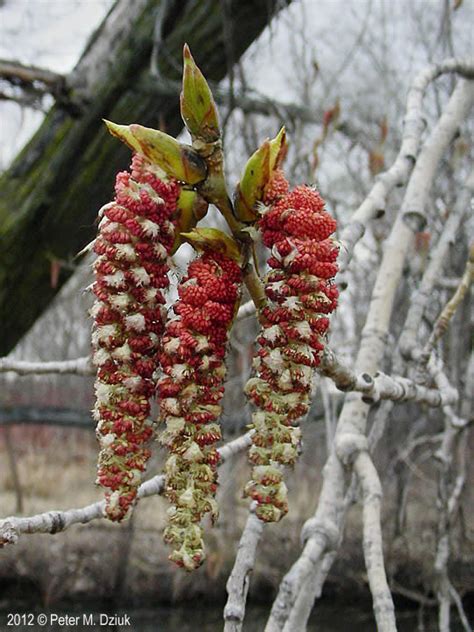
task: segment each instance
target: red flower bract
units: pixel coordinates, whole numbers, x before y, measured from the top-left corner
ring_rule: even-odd
[[[162,173],[140,156],[136,155],[132,160],[131,171],[117,174],[114,201],[104,206],[99,212],[99,233],[94,244],[94,251],[98,256],[94,264],[95,280],[93,285],[96,301],[91,311],[94,321],[92,337],[94,351],[93,360],[97,368],[95,418],[97,422],[97,434],[101,448],[99,459],[97,481],[106,491],[106,516],[112,520],[120,521],[129,513],[136,499],[137,490],[150,453],[146,446],[153,433],[152,423],[149,419],[151,398],[155,389],[153,374],[156,368],[160,338],[164,329],[164,298],[160,290],[168,286],[168,256],[174,241],[176,207],[179,190],[177,182],[165,180]]]
[[[246,386],[246,393],[257,409],[252,418],[254,431],[249,457],[254,465],[252,479],[245,488],[245,493],[257,502],[256,514],[264,521],[278,521],[288,510],[286,487],[278,466],[294,464],[297,458],[300,440],[300,430],[296,426],[298,419],[307,412],[314,368],[318,366],[329,324],[327,315],[336,308],[338,293],[332,279],[337,271],[336,260],[339,248],[332,236],[336,228],[336,222],[324,209],[324,201],[315,189],[302,185],[289,192],[282,181],[281,173],[277,172],[276,181],[267,188],[271,193],[265,201],[269,206],[259,223],[265,245],[272,249],[268,264],[272,269],[265,279],[265,293],[268,303],[261,311],[262,330],[258,338],[259,347],[254,360],[256,375],[249,380]]]
[[[217,506],[214,498],[217,487],[217,465],[220,458],[214,444],[221,439],[221,431],[217,421],[221,413],[220,402],[223,394],[225,373],[224,358],[228,334],[237,306],[240,294],[241,270],[235,262],[218,252],[207,251],[189,265],[187,274],[178,287],[179,299],[173,308],[177,318],[168,322],[163,339],[163,350],[159,358],[164,374],[158,385],[161,416],[168,426],[159,439],[171,451],[165,467],[165,494],[173,506],[168,510],[169,522],[164,535],[166,541],[174,546],[170,559],[188,570],[198,567],[205,558],[200,522],[205,513],[210,513],[213,520],[217,519]]]

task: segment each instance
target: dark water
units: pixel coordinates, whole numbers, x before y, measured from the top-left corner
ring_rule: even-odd
[[[53,610],[40,609],[28,612],[16,610],[17,617],[8,616],[8,611],[0,610],[0,632],[21,631],[39,632],[41,630],[80,632],[99,630],[146,632],[219,632],[223,630],[222,608],[201,607],[191,603],[180,606],[170,607],[159,607],[152,610],[133,610],[117,611],[114,625],[105,624],[108,615],[92,610],[83,609]],[[308,632],[375,632],[375,624],[371,612],[351,607],[321,604],[313,614],[308,627]],[[268,615],[269,608],[252,606],[248,608],[244,632],[263,632]],[[414,632],[418,630],[417,617],[414,610],[397,614],[399,632]],[[436,632],[437,628],[435,618],[424,621],[424,632]],[[462,629],[454,622],[452,632]],[[60,620],[61,615],[70,618]]]

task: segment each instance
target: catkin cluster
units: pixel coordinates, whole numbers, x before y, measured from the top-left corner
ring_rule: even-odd
[[[189,265],[187,275],[178,287],[179,299],[173,307],[176,317],[167,323],[160,360],[164,376],[158,383],[161,417],[167,425],[159,440],[171,451],[165,466],[165,494],[172,505],[168,511],[168,525],[164,533],[165,540],[175,548],[169,559],[189,570],[198,567],[205,558],[200,521],[207,512],[214,522],[218,514],[216,502],[218,452],[215,445],[221,438],[221,430],[217,422],[221,412],[220,402],[223,395],[226,369],[224,363],[228,333],[237,308],[240,293],[241,271],[237,263],[218,252],[206,251]]]
[[[150,453],[146,446],[154,432],[150,417],[150,399],[156,390],[153,375],[157,367],[158,352],[165,320],[163,289],[168,287],[168,257],[174,241],[176,208],[179,189],[177,182],[165,178],[163,173],[137,154],[133,159],[130,171],[117,174],[114,201],[104,206],[99,212],[99,232],[93,247],[97,257],[94,265],[95,281],[92,287],[96,299],[91,311],[94,320],[92,337],[93,349],[93,361],[97,368],[95,417],[100,448],[97,481],[106,491],[106,516],[112,520],[119,521],[126,517],[135,502],[137,491]]]
[[[338,244],[332,237],[337,223],[324,209],[324,201],[316,190],[307,186],[300,186],[291,191],[281,172],[277,172],[267,191],[264,212],[259,224],[264,244],[272,250],[268,263],[271,269],[265,280],[266,305],[261,312],[262,329],[258,338],[258,348],[254,361],[255,375],[246,384],[246,393],[257,409],[251,418],[254,431],[249,457],[254,466],[251,480],[246,487],[246,494],[257,502],[257,514],[263,521],[277,521],[288,511],[286,487],[280,465],[293,465],[297,459],[300,441],[300,430],[297,426],[298,421],[308,410],[314,368],[319,364],[329,324],[328,316],[337,306],[338,291],[332,281],[337,271]]]

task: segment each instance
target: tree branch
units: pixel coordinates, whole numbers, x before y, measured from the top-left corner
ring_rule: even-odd
[[[457,290],[445,306],[436,321],[431,334],[423,351],[423,355],[431,355],[432,352],[438,341],[446,332],[450,322],[460,304],[463,300],[472,282],[474,275],[474,242],[470,248],[469,256],[463,276]]]
[[[22,376],[26,375],[35,374],[39,375],[43,374],[72,374],[88,376],[94,374],[95,370],[92,365],[90,356],[75,359],[62,361],[40,362],[34,362],[17,360],[6,358],[0,358],[0,373],[10,371]]]
[[[350,391],[363,393],[362,402],[370,404],[375,403],[381,400],[404,401],[412,401],[435,407],[452,404],[458,400],[458,393],[451,387],[445,385],[441,388],[431,389],[423,386],[410,379],[400,376],[390,376],[378,370],[373,376],[366,372],[359,374],[342,363],[331,349],[326,346],[319,369],[322,374],[333,380],[337,388],[346,392]]]
[[[51,94],[55,97],[63,91],[65,84],[65,76],[46,69],[31,65],[26,65],[16,61],[0,59],[0,79],[7,81],[15,86],[24,87],[26,86],[31,87],[37,92]]]
[[[51,511],[29,517],[8,517],[0,521],[0,548],[7,544],[15,544],[22,534],[42,533],[53,534],[63,531],[75,524],[84,524],[94,520],[104,518],[105,501],[100,501],[85,507],[63,511]],[[252,433],[251,431],[217,449],[221,456],[220,463],[250,446]],[[138,494],[139,499],[155,495],[159,495],[164,491],[164,475],[157,475],[145,482],[139,487]]]
[[[468,78],[474,78],[474,63],[468,59],[464,60],[451,58],[427,68],[418,74],[410,88],[408,93],[403,135],[401,147],[396,159],[392,166],[378,177],[370,192],[352,216],[349,223],[345,226],[341,234],[342,247],[340,260],[341,264],[341,272],[345,270],[352,256],[353,250],[357,242],[363,237],[367,225],[370,220],[383,216],[388,195],[394,187],[404,183],[413,169],[417,156],[425,124],[422,114],[422,103],[425,90],[430,83],[442,74],[453,72]],[[413,203],[409,210],[415,208]]]
[[[373,603],[373,607],[377,624],[377,631],[382,632],[396,632],[396,626],[393,601],[387,581],[385,572],[382,541],[381,520],[381,504],[382,492],[380,480],[376,469],[367,451],[360,451],[354,463],[354,470],[361,485],[363,497],[363,543],[364,555]]]
[[[418,190],[420,185],[425,197],[434,177],[436,168],[442,156],[455,134],[461,121],[465,118],[474,98],[474,87],[461,80],[454,92],[444,112],[421,151],[408,185],[401,211],[385,244],[383,256],[374,287],[355,368],[358,373],[375,373],[383,357],[396,291],[402,274],[404,261],[414,237],[415,224],[404,221],[405,211],[413,208],[415,200],[417,209],[424,208]],[[300,557],[283,579],[266,627],[266,632],[279,632],[283,630],[297,599],[299,593],[309,576],[319,568],[326,554],[337,548],[344,515],[345,465],[350,467],[361,451],[367,450],[366,426],[369,407],[355,394],[349,394],[346,398],[338,423],[334,448],[323,471],[324,477],[317,509],[311,521],[311,532]],[[415,121],[407,120],[399,168],[395,169],[395,174],[406,171],[406,161],[410,162],[416,154],[420,138],[419,104],[412,108],[410,104],[407,110],[415,115]],[[421,95],[428,81],[439,74],[441,68],[456,69],[458,65],[452,61],[421,74],[410,92],[409,101],[421,104]],[[373,210],[378,206],[372,202],[366,207]],[[384,199],[386,189],[383,185]]]
[[[255,513],[255,506],[252,504],[248,518],[240,539],[237,554],[232,571],[229,577],[226,585],[228,596],[227,602],[224,611],[224,622],[225,620],[224,632],[241,632],[243,624],[246,606],[246,600],[250,582],[250,575],[253,570],[256,554],[256,550],[264,528],[265,523],[258,519]]]
[[[427,304],[431,298],[434,285],[440,279],[442,267],[450,245],[454,242],[456,234],[462,219],[470,205],[472,195],[474,191],[474,169],[464,185],[457,201],[442,231],[437,244],[430,256],[428,265],[424,273],[418,289],[411,301],[410,307],[405,322],[404,329],[399,341],[400,351],[404,357],[411,358],[414,350],[418,344],[417,338],[423,314]]]

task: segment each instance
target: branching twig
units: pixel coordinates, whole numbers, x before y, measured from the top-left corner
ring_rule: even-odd
[[[431,297],[434,286],[441,276],[441,270],[450,245],[454,240],[463,216],[471,204],[471,200],[474,189],[474,170],[467,180],[451,213],[443,229],[438,242],[431,254],[428,265],[423,275],[419,288],[412,299],[405,323],[404,329],[399,342],[399,348],[404,357],[411,358],[418,343],[417,338],[423,313]],[[471,263],[471,270],[474,265]]]
[[[31,65],[26,65],[16,61],[0,59],[0,78],[7,81],[13,85],[22,87],[27,86],[34,87],[36,92],[45,93],[56,95],[64,88],[65,77],[62,75],[43,68]]]
[[[382,491],[378,473],[367,451],[361,451],[355,461],[354,469],[361,486],[363,497],[363,543],[364,555],[372,598],[378,632],[396,632],[394,607],[385,572],[382,542],[381,519],[381,503]]]
[[[257,518],[254,511],[256,507],[252,506],[238,546],[238,550],[233,569],[229,578],[226,586],[228,594],[228,599],[224,611],[224,617],[225,623],[224,632],[241,632],[245,614],[246,602],[250,579],[250,575],[253,569],[255,561],[256,551],[265,524]]]
[[[0,548],[6,544],[15,544],[22,534],[42,533],[53,534],[63,531],[75,524],[82,524],[104,518],[105,501],[100,501],[85,507],[63,511],[51,511],[29,517],[8,517],[0,521]],[[251,445],[252,431],[247,433],[226,444],[219,449],[221,463],[233,455],[245,449]],[[164,488],[164,475],[157,475],[145,482],[138,488],[138,499],[161,494]]]
[[[88,376],[93,375],[95,370],[92,365],[90,357],[87,356],[71,360],[44,362],[33,362],[17,360],[6,358],[0,358],[0,373],[9,371],[17,373],[18,375],[43,374],[72,374]]]
[[[441,117],[424,146],[415,167],[407,189],[400,216],[395,222],[385,248],[372,295],[355,368],[358,373],[375,373],[383,357],[391,318],[395,295],[403,269],[405,259],[414,237],[415,223],[404,220],[409,210],[415,208],[421,213],[439,161],[457,131],[459,124],[465,117],[474,99],[474,89],[466,82],[460,81]],[[266,628],[266,632],[279,632],[284,629],[298,596],[307,579],[320,567],[325,555],[338,546],[344,514],[344,500],[345,474],[343,464],[350,465],[361,451],[367,449],[366,431],[368,407],[356,394],[349,394],[346,399],[338,424],[334,449],[324,469],[324,480],[317,509],[311,521],[311,531],[300,557],[283,579]],[[417,153],[406,152],[407,147],[417,150],[421,130],[411,121],[406,123],[411,132],[404,140],[400,167],[402,171],[406,168],[405,161],[409,156],[414,157]],[[409,98],[419,104],[426,82],[434,78],[441,67],[447,69],[446,65],[439,65],[435,74],[432,67],[426,74],[420,75]],[[450,61],[448,67],[455,70],[459,63]],[[367,208],[377,209],[371,202]],[[424,197],[419,194],[420,186]],[[413,112],[420,110],[418,105]]]
[[[431,389],[418,384],[412,380],[401,376],[390,376],[378,371],[373,376],[366,372],[359,374],[342,363],[331,349],[326,347],[321,361],[320,370],[322,374],[333,380],[337,388],[346,392],[353,391],[363,393],[362,399],[363,403],[374,403],[381,400],[404,401],[412,401],[425,404],[434,407],[453,404],[457,401],[457,392],[450,387]]]
[[[354,247],[364,234],[368,222],[384,214],[387,196],[395,186],[402,184],[406,181],[415,163],[419,148],[422,133],[425,125],[422,114],[422,102],[425,90],[429,83],[444,73],[454,72],[469,78],[474,77],[474,63],[470,60],[449,59],[424,70],[415,78],[408,93],[402,143],[397,157],[390,169],[379,175],[376,182],[365,199],[352,216],[350,222],[342,231],[341,237],[344,247],[341,252],[341,270],[346,269],[352,255]]]
[[[463,276],[459,285],[456,291],[441,312],[436,321],[431,334],[423,351],[423,355],[430,355],[439,339],[443,336],[447,329],[451,320],[460,304],[463,300],[472,282],[474,274],[474,244],[471,244],[469,256]]]

